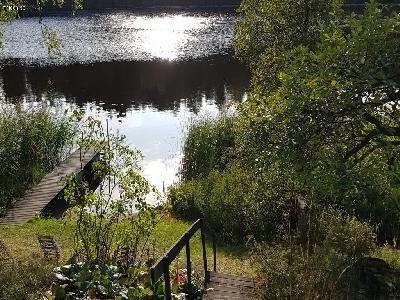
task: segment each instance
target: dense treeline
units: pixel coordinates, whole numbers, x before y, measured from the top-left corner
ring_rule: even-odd
[[[54,3],[49,2],[45,2],[44,9],[46,11],[62,10],[67,11],[71,11],[72,7],[79,8],[86,10],[117,9],[130,9],[135,8],[158,7],[180,7],[184,8],[203,7],[238,7],[240,4],[240,0],[117,0],[102,0],[104,1],[88,0],[77,1],[71,0],[67,0],[61,5],[54,5]],[[27,13],[36,11],[37,6],[36,1],[28,0],[26,2],[28,7],[32,8]]]
[[[104,0],[100,1],[94,0],[68,0],[59,2],[63,5],[54,5],[54,3],[44,1],[45,6],[45,10],[51,11],[56,10],[62,10],[71,11],[71,8],[76,7],[80,7],[85,10],[117,9],[127,9],[147,7],[180,7],[184,8],[205,7],[239,7],[241,0]],[[355,5],[362,5],[366,3],[366,0],[346,0],[344,4]],[[391,4],[399,4],[398,0],[383,0],[382,3]],[[28,7],[37,8],[36,1],[28,0]]]
[[[120,1],[112,0],[99,1],[91,0],[84,0],[83,6],[88,9],[105,8],[125,8],[155,6],[189,6],[187,7],[194,6],[239,6],[241,0],[132,0],[118,0]]]

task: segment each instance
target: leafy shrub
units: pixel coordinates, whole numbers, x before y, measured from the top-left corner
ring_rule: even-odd
[[[198,183],[194,195],[188,194],[188,197],[193,197],[195,200],[195,207],[204,217],[209,227],[220,239],[231,240],[238,239],[243,240],[249,231],[247,214],[249,214],[249,208],[246,202],[246,195],[242,192],[246,191],[246,181],[242,175],[234,168],[229,168],[223,172],[213,171],[205,178]]]
[[[343,213],[333,209],[323,209],[321,215],[317,214],[318,218],[315,222],[317,226],[315,241],[322,241],[324,247],[334,249],[352,259],[356,259],[371,251],[375,248],[375,241],[376,237],[373,229],[367,222],[359,221],[354,217],[343,214]]]
[[[354,218],[347,217],[335,210],[329,209],[317,215],[317,219],[312,219],[312,227],[319,229],[310,233],[308,240],[303,241],[292,235],[287,235],[285,241],[278,245],[258,244],[255,252],[260,274],[262,278],[261,290],[265,299],[287,299],[291,298],[298,299],[340,299],[344,296],[348,297],[349,289],[354,285],[353,281],[358,277],[353,274],[357,271],[357,262],[375,247],[375,237],[371,227],[366,223],[358,221]]]
[[[77,142],[80,147],[84,149],[88,148],[93,149],[101,153],[100,160],[92,164],[92,175],[95,180],[102,180],[96,191],[85,181],[75,182],[76,174],[71,175],[67,183],[67,187],[64,193],[66,201],[71,205],[67,215],[76,221],[74,226],[75,234],[75,248],[76,256],[83,261],[100,265],[115,263],[119,256],[123,253],[126,265],[142,267],[143,257],[151,235],[159,218],[159,211],[163,208],[153,206],[148,203],[146,197],[152,194],[157,198],[157,192],[140,173],[139,161],[142,156],[140,152],[127,146],[122,138],[103,129],[101,122],[91,117],[82,121],[82,112],[76,111],[71,118],[81,122],[81,134]]]
[[[243,239],[246,234],[247,220],[245,219],[247,210],[243,198],[240,175],[233,172],[226,171],[222,172],[214,171],[205,178],[197,181],[188,181],[174,187],[170,191],[169,196],[172,206],[172,211],[178,216],[189,219],[195,219],[200,217],[204,217],[209,228],[222,239],[231,240],[236,238]]]
[[[124,299],[147,300],[164,298],[164,287],[163,276],[156,284],[152,284],[149,270],[147,266],[141,268],[106,265],[101,266],[85,263],[80,263],[54,268],[56,279],[54,283],[52,294],[46,294],[48,299],[54,297],[59,300],[68,299],[87,299],[87,297],[98,299]],[[186,299],[187,293],[187,274],[186,269],[170,270],[170,275],[172,299]],[[193,295],[200,295],[202,291],[202,284],[199,280],[197,274],[193,273]]]
[[[42,177],[56,166],[65,156],[67,152],[67,146],[73,135],[73,129],[66,119],[51,112],[45,109],[34,109],[26,111],[21,111],[8,108],[0,110],[0,216],[18,197],[22,196],[25,190],[41,180]]]
[[[203,217],[203,214],[197,202],[197,200],[204,197],[204,195],[201,195],[201,184],[196,181],[185,181],[177,185],[169,187],[168,194],[169,200],[172,206],[172,211],[175,215],[180,217],[180,218],[192,220]]]
[[[214,170],[206,177],[200,180],[184,181],[172,187],[169,192],[169,199],[171,203],[173,213],[181,218],[192,219],[204,217],[208,226],[218,237],[227,241],[237,240],[244,241],[250,236],[263,240],[275,240],[279,232],[279,228],[288,220],[284,215],[287,205],[282,199],[278,189],[273,189],[273,184],[268,188],[265,179],[249,172],[239,164],[232,163],[223,171]]]

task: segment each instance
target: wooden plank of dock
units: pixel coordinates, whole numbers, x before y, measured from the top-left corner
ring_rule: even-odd
[[[92,162],[99,159],[99,153],[91,149],[83,151],[82,152],[78,149],[67,159],[55,168],[52,172],[48,174],[34,187],[25,193],[25,195],[20,200],[16,202],[15,206],[9,210],[3,218],[0,218],[0,225],[13,225],[22,224],[33,218],[36,214],[46,212],[50,207],[57,207],[57,205],[66,206],[63,197],[65,187],[62,183],[63,178],[74,173],[79,173],[78,177],[83,176],[85,171],[86,173]]]
[[[207,292],[203,295],[203,299],[207,300],[228,299],[239,299],[243,300],[252,299],[256,299],[255,294],[255,284],[254,279],[245,277],[236,276],[220,273],[213,272],[209,272],[209,280],[207,283]]]

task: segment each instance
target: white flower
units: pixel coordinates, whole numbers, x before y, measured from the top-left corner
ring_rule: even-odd
[[[56,273],[55,275],[57,279],[63,282],[68,281],[70,281],[70,279],[62,275],[63,274]]]

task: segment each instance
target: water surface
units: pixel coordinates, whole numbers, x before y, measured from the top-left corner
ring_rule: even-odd
[[[122,61],[162,59],[171,61],[193,59],[215,54],[228,53],[232,46],[232,25],[236,18],[232,13],[218,12],[175,12],[171,13],[151,12],[112,11],[103,13],[86,13],[73,17],[46,17],[42,19],[35,17],[20,19],[4,25],[4,46],[0,54],[0,59],[4,61],[12,61],[17,60],[21,63],[33,63],[48,64],[87,63],[116,60]],[[61,51],[61,57],[48,58],[48,51],[41,31],[45,28],[51,29],[62,42]]]
[[[193,119],[216,115],[229,100],[241,100],[245,97],[248,84],[248,72],[232,55],[232,25],[237,16],[226,13],[198,13],[111,12],[87,14],[71,18],[65,17],[44,18],[42,22],[52,28],[63,42],[62,58],[49,58],[40,33],[40,25],[37,18],[28,18],[15,21],[5,27],[4,48],[0,56],[2,63],[0,78],[2,85],[0,91],[2,97],[11,103],[22,103],[29,105],[45,104],[60,109],[80,107],[104,121],[108,119],[112,129],[126,136],[128,144],[141,150],[144,155],[143,167],[145,176],[161,190],[175,181],[182,155],[182,144],[188,126]]]

